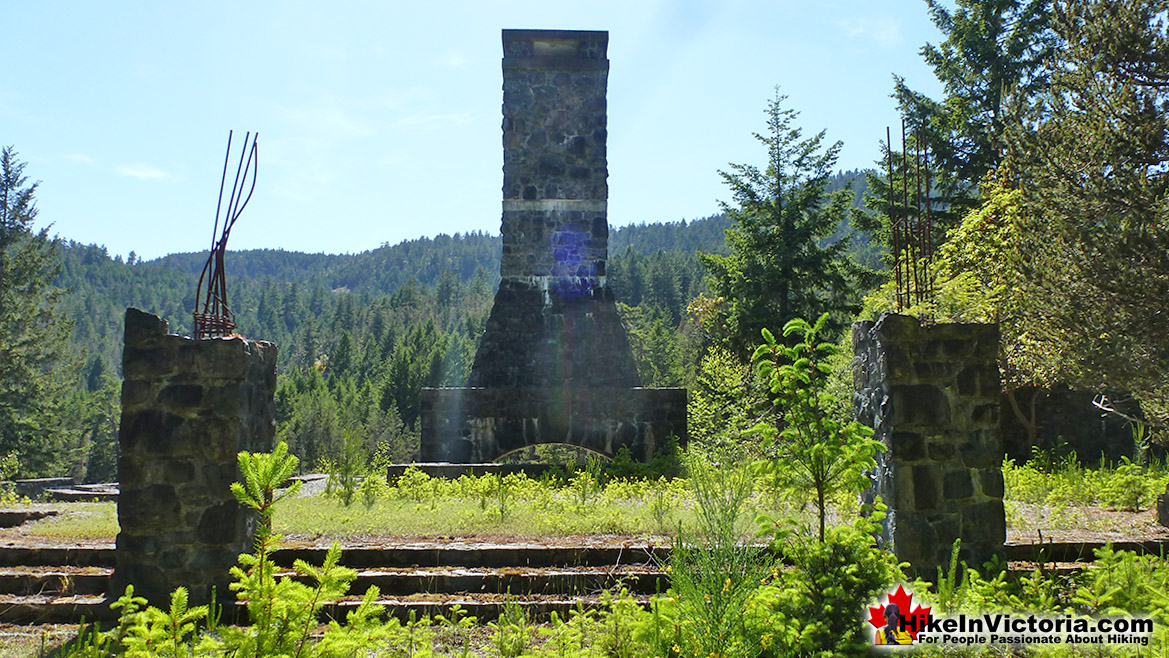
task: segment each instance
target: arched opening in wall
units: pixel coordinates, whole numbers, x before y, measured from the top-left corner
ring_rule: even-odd
[[[586,466],[591,456],[594,460],[598,459],[607,464],[612,460],[612,456],[587,448],[575,445],[563,443],[547,443],[527,446],[508,452],[496,458],[493,462],[501,464],[548,464]]]

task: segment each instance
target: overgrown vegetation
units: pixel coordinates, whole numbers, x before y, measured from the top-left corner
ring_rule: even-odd
[[[849,175],[830,175],[840,144],[823,145],[823,132],[805,140],[779,95],[767,106],[766,165],[733,165],[723,175],[733,195],[725,215],[687,224],[631,227],[613,232],[607,270],[645,385],[688,385],[691,437],[686,476],[674,478],[677,463],[646,468],[621,458],[535,479],[513,474],[438,480],[412,469],[392,484],[381,477],[387,462],[409,460],[417,446],[420,387],[463,384],[497,284],[499,240],[479,233],[418,240],[343,257],[264,251],[233,254],[234,309],[244,331],[281,344],[276,409],[280,447],[273,455],[241,455],[240,501],[262,514],[256,547],[232,573],[252,623],[223,627],[214,608],[190,607],[184,590],[176,590],[166,610],[147,608],[130,590],[116,603],[123,617],[114,629],[85,631],[67,651],[73,655],[324,655],[470,653],[462,634],[475,620],[465,617],[382,622],[370,596],[345,619],[317,626],[323,602],[344,595],[353,577],[332,550],[323,565],[297,564],[303,583],[274,578],[270,557],[281,532],[303,537],[480,534],[543,536],[592,532],[673,536],[672,588],[643,607],[617,591],[600,606],[538,628],[514,605],[506,606],[484,645],[495,656],[727,656],[856,655],[865,650],[860,608],[902,574],[871,539],[881,505],[860,515],[854,496],[878,448],[841,400],[849,364],[830,344],[858,307],[866,317],[894,308],[892,281],[872,287],[864,269],[890,241],[890,188],[909,187],[906,173],[865,172],[866,210],[850,208]],[[1097,390],[1125,388],[1144,403],[1149,437],[1164,436],[1169,426],[1169,349],[1162,310],[1169,295],[1169,68],[1165,0],[927,0],[927,7],[944,40],[920,51],[943,86],[943,99],[927,99],[896,78],[895,95],[909,125],[908,150],[929,146],[934,235],[933,299],[908,311],[938,321],[997,322],[1002,333],[1000,365],[1011,411],[1017,389],[1061,383]],[[4,472],[111,480],[115,477],[121,311],[130,304],[163,314],[180,333],[188,329],[188,296],[203,257],[184,253],[149,263],[110,257],[101,247],[59,244],[35,226],[35,186],[10,147],[0,159],[0,444]],[[1122,611],[1150,614],[1161,623],[1153,650],[1165,653],[1169,574],[1165,560],[1103,550],[1095,568],[1067,576],[1044,569],[1014,577],[1001,565],[958,565],[914,590],[944,611],[1025,610],[1082,614]],[[1026,464],[1004,463],[1008,520],[1014,529],[1084,526],[1086,509],[1146,511],[1169,482],[1165,467],[1124,462],[1088,470],[1074,457],[1038,455]],[[116,530],[112,504],[31,525],[28,536],[110,538]],[[327,499],[301,499],[275,489],[292,471],[319,465],[331,472]],[[901,155],[882,145],[883,164]]]
[[[514,602],[506,604],[480,644],[498,656],[792,656],[861,656],[869,652],[870,640],[861,621],[863,607],[903,575],[889,553],[876,548],[873,537],[883,506],[849,523],[832,523],[822,535],[808,519],[759,515],[751,505],[768,479],[750,464],[728,465],[690,458],[687,480],[643,482],[642,487],[669,485],[691,505],[692,516],[677,519],[678,533],[667,569],[673,586],[643,606],[621,590],[604,596],[599,607],[536,626]],[[296,468],[283,443],[270,455],[239,454],[245,481],[232,486],[238,500],[260,513],[255,549],[234,568],[232,589],[247,605],[249,624],[223,626],[214,607],[188,607],[185,589],[176,590],[166,611],[149,607],[129,589],[116,604],[122,615],[117,625],[107,630],[85,629],[65,651],[65,656],[209,656],[232,655],[338,656],[360,651],[389,655],[469,655],[469,628],[476,621],[454,611],[449,618],[382,621],[374,587],[346,617],[320,625],[323,606],[344,596],[356,573],[339,565],[340,549],[335,542],[321,566],[296,562],[297,580],[276,577],[271,555],[278,541],[276,510],[295,501],[296,488],[276,489]],[[1164,559],[1104,549],[1096,553],[1098,567],[1068,575],[1039,568],[1030,574],[1012,575],[997,561],[984,568],[958,564],[956,556],[935,584],[919,581],[910,584],[918,598],[947,612],[1018,611],[1082,614],[1147,613],[1162,624],[1169,620],[1169,604],[1162,593],[1169,584],[1169,568]],[[547,489],[549,485],[518,476],[433,480],[415,470],[404,475],[390,495],[411,500],[420,510],[444,495],[480,496],[480,510],[501,520],[514,518],[496,498],[501,490]],[[1005,464],[1009,489],[1021,499],[1050,498],[1067,485],[1078,466],[1073,459],[1050,464],[1038,459],[1024,467]],[[615,479],[596,494],[600,468],[580,470],[561,490],[568,494],[560,504],[577,512],[636,483]],[[1104,496],[1125,492],[1137,484],[1132,464],[1123,464],[1097,483]],[[811,503],[808,489],[793,489],[788,494]],[[1159,626],[1153,648],[1165,647],[1165,629]]]
[[[872,485],[865,472],[876,467],[875,455],[885,449],[882,443],[872,439],[873,429],[854,421],[842,422],[832,415],[839,402],[828,391],[831,362],[836,346],[818,339],[826,331],[829,314],[825,312],[813,325],[799,317],[789,321],[783,328],[784,339],[794,336],[798,343],[789,347],[779,343],[770,331],[763,329],[764,343],[756,349],[754,357],[760,375],[775,396],[773,402],[779,416],[779,425],[763,422],[756,428],[764,437],[766,450],[771,450],[776,458],[764,461],[764,468],[781,480],[812,492],[818,519],[818,535],[821,542],[825,541],[827,508],[830,496],[844,492],[859,494]]]

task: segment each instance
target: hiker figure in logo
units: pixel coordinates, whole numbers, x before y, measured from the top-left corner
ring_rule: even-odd
[[[875,644],[880,645],[909,645],[914,641],[908,632],[899,628],[900,622],[900,611],[896,604],[889,603],[884,606],[883,615],[887,624],[877,630]]]

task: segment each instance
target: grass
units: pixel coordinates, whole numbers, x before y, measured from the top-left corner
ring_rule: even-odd
[[[694,503],[687,479],[646,480],[615,479],[601,485],[595,477],[580,472],[565,483],[543,482],[519,475],[468,477],[443,481],[412,470],[394,487],[381,483],[371,493],[374,502],[367,507],[360,494],[351,506],[343,506],[336,497],[318,496],[288,500],[276,510],[275,529],[291,539],[327,541],[379,537],[471,536],[535,538],[590,534],[611,534],[648,537],[673,534],[679,525],[693,523]],[[1093,469],[1082,467],[1072,456],[1058,461],[1038,459],[1019,466],[1009,461],[1004,464],[1008,526],[1013,534],[1054,530],[1081,530],[1095,532],[1131,532],[1132,515],[1109,510],[1147,511],[1169,482],[1169,470],[1162,465],[1149,468],[1127,463]],[[118,530],[115,502],[53,504],[62,514],[0,532],[0,538],[58,542],[113,540]],[[779,487],[759,481],[749,504],[749,514],[792,515],[811,518],[798,501],[783,498]],[[855,514],[855,505],[843,499],[834,506],[837,520]]]
[[[76,636],[79,625],[57,624],[33,626],[0,625],[0,658],[40,658],[48,655],[59,646],[71,640]]]
[[[464,477],[453,480],[438,480],[416,472],[406,475],[397,487],[384,487],[370,506],[357,501],[348,508],[332,497],[301,498],[289,501],[277,508],[274,521],[276,531],[291,538],[338,539],[378,536],[408,537],[449,535],[536,538],[586,534],[609,534],[643,536],[672,535],[680,524],[693,524],[694,502],[685,479],[634,480],[616,479],[602,486],[582,475],[565,485],[536,481],[521,475]],[[753,499],[753,512],[793,511],[761,487]]]
[[[15,532],[24,537],[53,542],[89,541],[112,540],[118,532],[117,505],[113,502],[79,502],[54,504],[47,506],[59,510],[60,514],[37,521],[27,523],[18,528],[4,531],[0,536]]]
[[[558,536],[577,534],[664,534],[672,529],[667,523],[659,524],[649,518],[645,507],[634,502],[593,505],[579,510],[563,507],[554,503],[546,506],[539,501],[514,501],[512,508],[503,515],[492,509],[482,509],[477,502],[460,499],[437,500],[427,503],[390,499],[379,500],[371,507],[355,504],[347,508],[334,499],[301,498],[286,503],[275,514],[275,528],[281,535],[301,537],[352,538],[367,535],[406,537],[436,535],[503,535],[523,537]],[[690,515],[685,512],[672,512],[669,520]]]
[[[1020,466],[1009,460],[1003,466],[1006,495],[1005,504],[1009,536],[1014,539],[1034,541],[1041,536],[1055,540],[1100,539],[1118,539],[1135,536],[1154,536],[1165,532],[1149,511],[1154,505],[1158,494],[1164,493],[1169,481],[1169,472],[1163,463],[1146,467],[1123,460],[1120,464],[1102,464],[1096,468],[1085,468],[1072,453],[1058,460],[1042,454]]]

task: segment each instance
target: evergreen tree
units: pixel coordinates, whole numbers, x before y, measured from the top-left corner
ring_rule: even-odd
[[[56,310],[62,291],[50,285],[59,270],[56,241],[49,238],[47,227],[34,232],[36,183],[29,184],[23,173],[25,167],[12,147],[5,147],[0,153],[0,454],[19,453],[23,474],[46,474],[65,467],[62,462],[68,431],[59,409],[68,388],[76,382],[76,365],[69,352],[70,323]]]
[[[852,200],[846,190],[829,196],[825,191],[842,144],[838,141],[824,148],[824,131],[804,140],[795,123],[796,111],[782,107],[785,97],[777,93],[767,106],[767,133],[754,135],[767,149],[767,166],[762,169],[748,164],[731,164],[731,172],[719,171],[732,193],[734,202],[721,205],[734,224],[726,233],[729,255],[701,254],[701,260],[708,270],[713,294],[720,299],[730,347],[744,359],[748,358],[765,327],[781,327],[794,317],[817,317],[826,311],[835,314],[836,329],[857,309],[859,269],[848,255],[850,240],[844,239],[829,245],[822,243],[845,217]]]
[[[1104,0],[1063,0],[1056,5],[1053,23],[1064,46],[1054,58],[1051,89],[1031,101],[1021,97],[1017,127],[1010,133],[1009,163],[1022,193],[1018,265],[1024,274],[1031,339],[1062,356],[1058,376],[1065,381],[1085,386],[1138,389],[1159,402],[1163,413],[1169,405],[1169,342],[1165,331],[1164,310],[1169,294],[1169,37],[1166,33],[1168,0],[1133,0],[1121,3]]]
[[[1051,0],[956,0],[953,12],[939,0],[926,0],[932,21],[946,37],[939,45],[925,44],[919,52],[944,87],[945,97],[939,102],[909,88],[903,78],[895,76],[895,97],[912,130],[920,126],[925,132],[925,140],[935,166],[932,173],[933,198],[943,203],[934,216],[944,228],[952,227],[963,214],[977,204],[978,183],[1001,162],[1007,94],[1030,96],[1046,88],[1048,82],[1047,63],[1057,42],[1049,26]],[[881,199],[887,188],[874,190],[874,198]]]

